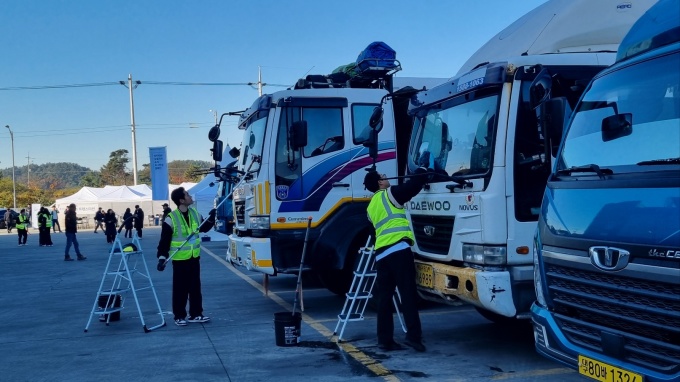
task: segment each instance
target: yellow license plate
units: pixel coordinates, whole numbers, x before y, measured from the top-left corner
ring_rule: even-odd
[[[643,382],[643,376],[599,361],[580,355],[578,358],[579,372],[580,374],[602,382]]]
[[[416,263],[416,281],[418,285],[428,288],[433,289],[433,283],[434,277],[433,268],[431,265],[419,263]]]
[[[232,260],[237,258],[237,246],[235,241],[230,241],[230,252]]]

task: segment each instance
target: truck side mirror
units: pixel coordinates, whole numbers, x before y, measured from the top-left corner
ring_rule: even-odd
[[[238,148],[234,147],[230,149],[228,153],[233,158],[238,158],[238,157],[240,154],[240,150]]]
[[[533,109],[537,108],[539,106],[550,98],[552,83],[552,79],[547,69],[543,68],[535,78],[530,86],[529,92],[530,104]]]
[[[220,134],[220,128],[218,124],[217,124],[211,128],[208,134],[208,139],[212,142],[214,142],[219,138]]]
[[[301,121],[297,121],[292,124],[290,128],[290,146],[296,150],[305,147],[307,144],[307,122],[303,120]]]
[[[377,159],[378,155],[378,133],[375,129],[371,129],[369,133],[369,138],[362,143],[363,146],[368,148],[369,152],[369,156],[372,158],[374,163]]]
[[[540,106],[541,123],[545,128],[545,132],[544,137],[550,142],[545,142],[547,148],[549,144],[553,153],[556,153],[560,145],[565,125],[571,114],[571,108],[566,98],[567,97],[556,97],[542,103]]]
[[[632,113],[625,113],[619,114],[612,115],[603,119],[601,127],[602,137],[603,142],[614,140],[632,134]]]
[[[222,161],[223,146],[223,142],[219,140],[215,140],[214,142],[213,140],[213,148],[211,149],[212,153],[212,157],[215,162],[219,162]]]
[[[375,107],[369,120],[369,126],[373,129],[378,131],[378,132],[382,129],[383,125],[382,120],[383,122],[383,115],[384,111],[382,107],[378,106],[379,107]]]

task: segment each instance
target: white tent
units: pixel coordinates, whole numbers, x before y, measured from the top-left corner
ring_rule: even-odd
[[[55,204],[60,212],[60,224],[63,224],[63,213],[68,205],[72,203],[76,203],[76,211],[79,217],[85,218],[90,227],[94,224],[93,219],[99,207],[105,210],[112,209],[120,219],[128,207],[133,212],[137,204],[141,207],[147,217],[145,221],[145,225],[156,225],[156,217],[161,217],[163,209],[162,204],[166,203],[173,204],[167,200],[152,200],[152,192],[151,188],[144,184],[135,186],[106,186],[102,188],[84,187],[74,194],[63,198],[57,199]],[[180,185],[169,185],[169,189],[172,190],[181,186],[188,190],[196,184],[194,183],[183,183]]]

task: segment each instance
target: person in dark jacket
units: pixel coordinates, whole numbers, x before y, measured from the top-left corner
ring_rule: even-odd
[[[39,238],[39,246],[52,246],[53,244],[51,239],[52,217],[50,211],[48,211],[46,207],[41,207],[38,216]]]
[[[69,253],[71,245],[73,245],[77,256],[77,260],[84,260],[88,257],[82,255],[79,249],[79,244],[76,237],[77,229],[77,224],[76,205],[72,203],[68,207],[66,212],[65,223],[65,229],[66,241],[65,256],[64,261],[73,261],[73,258],[70,257]]]
[[[105,230],[103,226],[104,218],[104,214],[101,207],[100,206],[94,217],[95,223],[94,233],[97,233],[97,230],[100,229],[103,231]]]
[[[142,237],[142,231],[144,223],[144,213],[142,209],[141,209],[139,205],[135,205],[134,218],[134,228],[136,229],[138,237],[140,240]]]
[[[210,321],[209,317],[203,315],[202,296],[200,274],[200,257],[201,247],[198,232],[209,232],[214,225],[216,209],[211,210],[208,219],[202,223],[202,218],[196,209],[191,206],[193,200],[183,187],[179,187],[170,194],[172,200],[178,207],[167,216],[162,225],[161,237],[157,249],[158,264],[156,269],[163,272],[166,262],[171,258],[173,267],[172,303],[175,324],[179,326],[186,326],[187,322],[202,323]],[[189,304],[189,317],[186,310],[187,300]]]
[[[126,208],[126,210],[123,216],[123,224],[125,229],[125,233],[124,237],[129,238],[127,237],[132,238],[132,232],[134,220],[133,215],[131,212],[130,208]]]
[[[109,208],[104,216],[105,232],[107,239],[107,243],[114,243],[116,235],[117,219],[113,210]]]
[[[163,214],[161,220],[161,225],[162,223],[171,211],[170,207],[169,207],[168,203],[165,203],[161,206],[163,206]]]
[[[397,287],[401,298],[401,306],[407,330],[405,344],[420,352],[427,351],[422,342],[422,330],[417,305],[417,293],[414,257],[410,247],[414,244],[414,236],[409,227],[405,212],[405,206],[409,200],[418,194],[427,181],[430,173],[434,167],[429,152],[425,152],[420,161],[421,167],[416,170],[413,177],[403,184],[392,186],[385,176],[373,171],[365,175],[364,184],[367,190],[374,193],[367,209],[368,217],[375,229],[376,280],[377,314],[377,326],[378,348],[388,351],[403,349],[393,338],[394,324],[393,325],[392,299]]]

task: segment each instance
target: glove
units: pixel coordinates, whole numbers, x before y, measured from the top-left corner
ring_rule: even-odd
[[[165,265],[166,259],[165,257],[161,257],[158,259],[157,270],[160,272],[164,271],[166,264]]]
[[[421,155],[418,161],[419,166],[427,168],[431,170],[434,170],[434,158],[429,151],[424,151]]]

